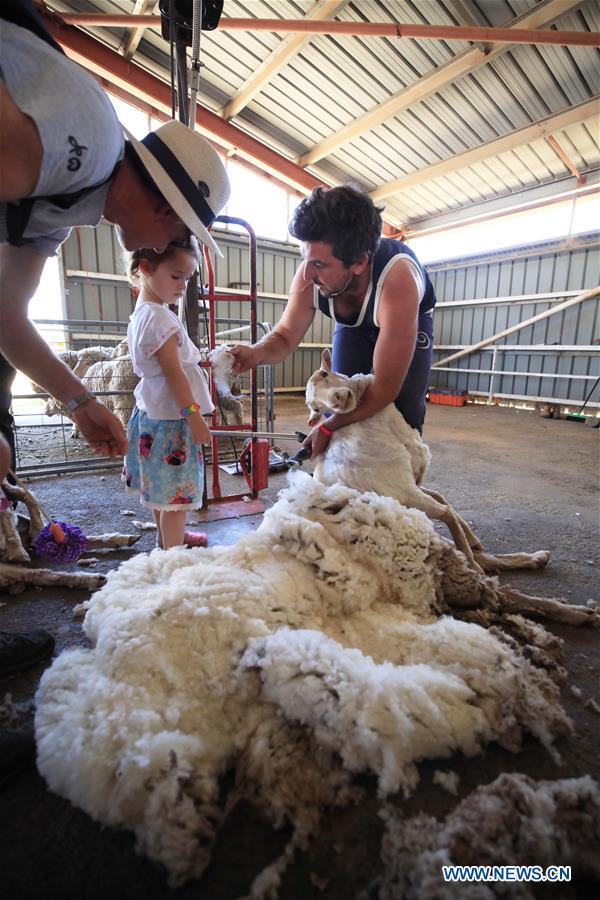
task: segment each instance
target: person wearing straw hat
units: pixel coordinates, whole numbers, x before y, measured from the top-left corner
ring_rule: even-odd
[[[187,241],[193,233],[216,253],[220,252],[208,230],[229,199],[230,187],[225,167],[208,141],[179,122],[170,121],[139,141],[121,127],[108,97],[89,73],[67,58],[49,34],[29,0],[3,0],[0,9],[0,239],[0,481],[14,464],[13,420],[10,413],[12,381],[17,368],[65,405],[92,449],[112,457],[126,453],[127,441],[121,424],[109,409],[85,391],[82,382],[57,358],[28,318],[28,305],[39,284],[46,259],[55,254],[74,226],[97,226],[103,217],[116,226],[121,244],[130,251],[144,247],[165,248],[171,241]],[[0,631],[0,678],[35,664],[51,654],[55,640],[44,631],[12,634]],[[32,740],[0,732],[0,781],[31,756]]]
[[[82,383],[52,352],[27,317],[28,303],[37,289],[46,259],[54,254],[74,226],[97,225],[102,217],[116,226],[123,248],[164,247],[174,240],[186,240],[192,232],[215,252],[219,252],[208,230],[230,196],[230,187],[224,164],[207,140],[178,121],[170,121],[139,141],[123,129],[108,98],[89,73],[67,58],[22,0],[5,0],[0,15],[1,66],[0,73],[0,114],[3,124],[0,156],[0,354],[65,405],[92,448],[111,457],[126,452],[125,432],[113,413],[85,392]]]

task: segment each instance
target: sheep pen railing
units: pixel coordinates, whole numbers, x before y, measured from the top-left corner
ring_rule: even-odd
[[[122,463],[95,455],[84,440],[78,436],[72,422],[48,394],[33,386],[23,374],[17,373],[13,390],[13,411],[17,470],[22,477],[38,477],[119,469]],[[57,320],[42,319],[33,321],[54,351],[82,377],[87,389],[113,409],[125,427],[134,405],[133,390],[136,378],[127,372],[124,386],[105,383],[110,373],[107,367],[124,354],[119,350],[126,335],[127,322],[100,320]],[[266,366],[258,369],[258,412],[259,430],[272,433],[274,420],[272,367]],[[224,398],[219,414],[224,424],[235,425],[248,418],[243,398],[248,392],[243,376],[238,385],[239,400]],[[243,449],[243,440],[227,437],[221,439],[220,460],[225,463],[236,460]],[[243,334],[245,321],[219,318],[218,341],[231,340],[230,335]],[[206,449],[206,462],[212,464],[210,448]],[[258,323],[263,334],[269,326],[264,323]]]

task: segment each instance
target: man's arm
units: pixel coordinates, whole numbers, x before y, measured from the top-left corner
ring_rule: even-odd
[[[373,359],[374,380],[366,392],[360,405],[349,414],[336,414],[326,420],[326,427],[333,431],[358,421],[369,418],[395,400],[406,377],[415,350],[420,296],[420,283],[413,266],[409,262],[399,261],[390,272],[382,291],[378,313],[380,330],[375,347]],[[317,427],[309,435],[304,444],[311,446],[313,458],[323,452],[329,440]]]
[[[63,362],[56,357],[49,346],[41,337],[28,317],[28,305],[39,284],[46,258],[27,246],[17,247],[4,244],[0,246],[0,352],[17,368],[64,404],[86,391],[84,385]],[[94,400],[90,400],[76,410],[73,415],[85,438],[96,451],[113,456],[126,452],[126,439],[122,426],[106,406]]]
[[[50,393],[60,402],[65,403],[84,391],[82,383],[64,363],[56,357],[49,346],[40,335],[27,315],[28,305],[39,284],[46,258],[27,246],[18,247],[0,245],[0,350],[13,365]]]
[[[304,266],[300,266],[295,274],[290,287],[288,300],[283,315],[273,330],[254,345],[238,345],[232,348],[232,353],[237,358],[232,371],[242,373],[260,364],[272,364],[280,362],[295,350],[313,321],[315,313],[313,302],[313,293],[314,287],[312,281],[307,281],[304,275]]]

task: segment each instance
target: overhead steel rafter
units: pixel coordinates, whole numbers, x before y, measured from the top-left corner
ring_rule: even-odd
[[[171,111],[166,111],[156,103],[150,103],[133,94],[128,90],[122,88],[113,82],[109,82],[103,78],[98,78],[99,82],[104,90],[142,112],[147,116],[151,116],[158,122],[165,123],[171,120]],[[301,199],[306,196],[306,189],[293,186],[290,182],[260,166],[257,162],[252,162],[248,156],[243,157],[233,148],[224,152],[228,158],[233,158],[251,171],[284,186],[286,190]],[[207,134],[207,138],[216,144],[211,135]]]
[[[168,84],[120,55],[94,38],[80,30],[64,24],[55,15],[44,12],[43,16],[49,31],[70,57],[100,78],[116,86],[164,112],[169,113],[171,109],[171,92]],[[302,169],[295,163],[224,120],[219,115],[204,107],[198,106],[196,121],[197,129],[227,151],[234,150],[237,155],[277,178],[285,184],[306,191],[327,183]]]
[[[313,34],[344,35],[366,37],[387,37],[404,39],[437,40],[463,40],[490,43],[507,43],[564,45],[600,47],[600,34],[586,31],[545,31],[522,29],[516,31],[505,28],[474,26],[448,26],[395,23],[347,22],[333,22],[323,23],[318,21],[279,19],[222,18],[219,24],[220,31],[268,31],[274,33],[292,33],[297,32]],[[101,27],[143,25],[157,26],[160,22],[160,17],[149,15],[61,13],[63,20],[68,23],[86,27]]]
[[[511,49],[511,45],[500,45],[488,51],[483,46],[474,46],[469,48],[401,90],[382,103],[378,104],[366,113],[317,144],[310,150],[295,159],[299,165],[305,167],[315,163],[341,146],[388,120],[404,109],[432,95],[435,91],[489,63]],[[544,0],[538,6],[508,23],[506,27],[510,30],[526,26],[539,27],[550,23],[581,5],[582,0]]]
[[[289,62],[311,38],[304,34],[299,34],[285,37],[280,43],[257,68],[244,84],[224,106],[220,112],[225,119],[229,120],[239,113],[273,76]],[[319,0],[307,11],[306,18],[315,20],[332,19],[348,4],[349,0]]]
[[[227,150],[230,155],[235,154],[296,189],[308,190],[328,180],[313,177],[301,168],[312,151],[293,162],[230,124],[208,109],[200,109],[197,122],[201,130]],[[591,116],[595,110],[589,107],[598,101],[594,100],[574,108],[580,112],[583,106],[590,109],[585,114],[575,113],[575,119],[571,118],[572,110],[550,117],[538,124],[524,128],[447,160],[390,182],[372,192],[371,196],[377,200],[477,161],[542,137],[548,138],[549,132]],[[67,29],[63,27],[63,41],[57,32],[54,36],[85,65],[108,82],[166,111],[170,108],[163,95],[169,89],[164,82],[137,66],[125,72],[120,72],[111,59],[116,54],[100,42],[74,29]],[[394,97],[387,103],[402,97],[404,106],[417,101],[459,75],[475,69],[510,49],[510,45],[500,43],[487,53],[480,47],[472,47]],[[514,20],[508,28],[499,30],[507,32],[525,24],[535,28],[548,23],[581,5],[582,0],[541,0],[532,11]],[[463,57],[469,59],[470,67],[463,73],[454,71],[453,66],[461,67]],[[347,3],[325,0],[320,6],[341,7]],[[136,19],[152,20],[149,24],[159,24],[160,17],[137,16]],[[419,88],[427,92],[407,99],[406,94]],[[384,103],[376,112],[384,110],[384,119],[393,114]],[[61,19],[80,19],[78,15],[58,13]],[[74,34],[87,41],[86,47],[77,48],[78,42]],[[116,17],[99,16],[103,25]],[[400,224],[393,215],[387,214],[386,220]],[[299,43],[307,42],[306,28]],[[56,29],[61,29],[55,18],[50,18]],[[335,23],[331,26],[360,24],[361,23]],[[131,16],[125,16],[129,24],[134,24]],[[447,77],[437,83],[441,72]],[[237,29],[242,20],[235,20]],[[220,23],[231,22],[229,18]],[[250,20],[248,26],[257,21]],[[259,20],[276,22],[280,20]],[[497,30],[483,29],[488,32]]]
[[[138,26],[132,30],[127,38],[123,40],[122,49],[123,56],[128,59],[132,58],[141,40],[146,29],[144,26]],[[154,0],[135,0],[135,5],[131,15],[144,14],[148,7],[152,7],[155,14],[158,9],[158,3]]]
[[[579,171],[564,149],[553,135],[547,135],[546,140],[567,168],[576,179],[579,186],[585,184],[586,178]]]
[[[480,161],[546,137],[553,132],[598,115],[600,107],[600,95],[589,100],[556,114],[547,117],[531,125],[525,126],[499,138],[494,139],[469,150],[391,181],[370,192],[371,199],[378,201],[393,195],[424,182],[429,181]]]

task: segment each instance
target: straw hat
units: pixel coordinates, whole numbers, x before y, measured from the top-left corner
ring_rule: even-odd
[[[140,142],[124,127],[124,132],[147,172],[167,202],[180,218],[198,238],[217,254],[222,255],[208,229],[229,199],[231,188],[225,168],[219,156],[206,139],[180,122],[172,120],[147,135]]]

